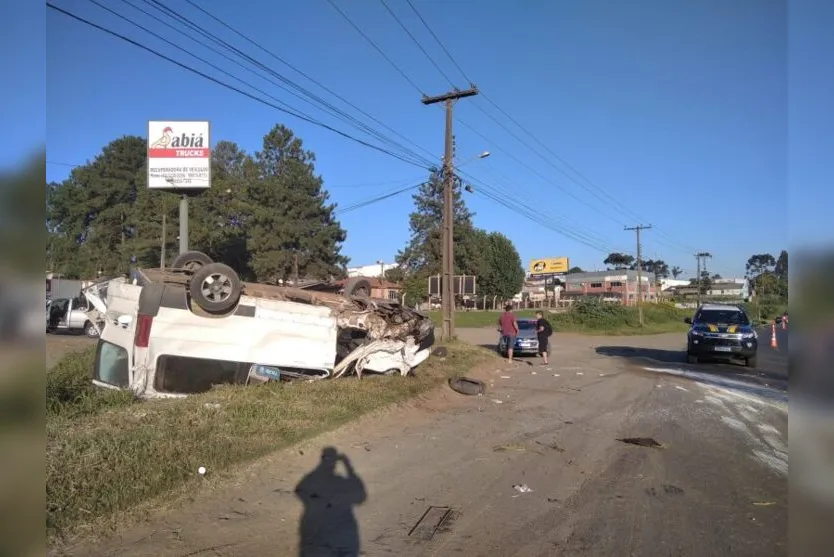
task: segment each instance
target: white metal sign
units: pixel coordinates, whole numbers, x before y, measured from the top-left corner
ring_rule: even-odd
[[[148,121],[148,188],[153,189],[206,189],[210,187],[211,173],[210,123],[206,121]]]

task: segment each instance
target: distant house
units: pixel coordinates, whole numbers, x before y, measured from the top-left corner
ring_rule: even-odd
[[[701,295],[701,301],[742,302],[747,301],[750,297],[748,281],[734,279],[712,282],[709,290],[708,290]],[[680,301],[693,300],[698,299],[698,290],[697,285],[672,286],[667,292]]]
[[[642,288],[638,288],[638,272],[631,270],[613,270],[595,272],[575,273],[566,276],[564,289],[561,294],[561,299],[568,301],[594,297],[606,302],[615,302],[630,306],[635,305],[637,300],[638,291],[642,291],[643,301],[657,302],[657,286],[654,273],[645,272],[641,273]]]

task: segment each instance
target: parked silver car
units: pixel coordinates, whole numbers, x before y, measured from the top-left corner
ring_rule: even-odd
[[[538,335],[537,336],[536,325],[537,321],[534,319],[517,319],[519,330],[513,349],[514,355],[537,355],[539,350]],[[507,355],[507,348],[503,336],[499,336],[499,340],[497,350],[502,355]]]

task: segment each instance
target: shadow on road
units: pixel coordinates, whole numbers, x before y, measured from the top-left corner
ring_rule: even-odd
[[[360,553],[360,540],[359,529],[353,507],[364,503],[367,497],[364,483],[356,473],[348,457],[332,447],[326,447],[322,452],[320,463],[298,483],[294,492],[304,505],[304,510],[299,529],[299,557],[357,557]],[[343,465],[345,475],[336,474],[339,462]]]
[[[603,356],[622,358],[646,371],[669,374],[692,379],[717,386],[746,391],[763,397],[781,401],[786,398],[784,394],[788,387],[786,369],[773,369],[779,366],[768,366],[767,360],[756,369],[749,369],[740,364],[716,361],[688,365],[685,351],[623,346],[601,346],[596,348],[596,353]]]

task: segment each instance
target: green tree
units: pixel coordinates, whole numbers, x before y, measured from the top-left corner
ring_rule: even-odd
[[[664,261],[660,260],[650,260],[643,261],[643,269],[650,273],[655,274],[657,279],[664,279],[669,277],[670,273],[669,266]]]
[[[405,248],[398,253],[396,260],[406,274],[426,277],[441,273],[442,255],[443,190],[443,182],[440,170],[432,169],[428,179],[413,196],[415,207],[409,218],[410,238]],[[476,274],[479,268],[477,240],[472,223],[473,215],[466,206],[461,194],[459,182],[454,190],[454,218],[453,223],[455,274]]]
[[[635,259],[633,256],[626,254],[616,252],[612,252],[607,256],[603,262],[607,266],[618,270],[630,268],[634,263]]]
[[[397,267],[386,270],[384,274],[385,279],[393,283],[402,284],[405,278],[405,274],[403,270],[398,267]]]
[[[49,255],[55,270],[71,276],[92,277],[100,270],[107,274],[123,272],[128,268],[133,243],[136,237],[138,220],[141,216],[136,204],[141,177],[146,171],[146,141],[140,137],[126,136],[109,143],[92,162],[73,169],[69,177],[60,184],[51,183],[47,186],[46,217]]]
[[[313,152],[304,150],[300,139],[294,136],[291,130],[279,124],[264,136],[262,148],[255,156],[261,179],[246,182],[245,189],[247,216],[245,221],[246,243],[251,268],[259,281],[287,280],[293,275],[294,257],[298,258],[299,271],[302,276],[325,279],[342,274],[348,260],[339,252],[347,235],[334,216],[335,205],[328,203],[329,195],[322,187],[322,178],[315,173]]]
[[[584,272],[580,267],[576,266],[573,267],[568,270],[568,274],[578,273],[582,273]]]
[[[484,247],[480,273],[478,275],[478,295],[497,296],[504,299],[508,299],[520,292],[522,288],[525,275],[520,256],[511,240],[499,232],[486,233],[479,230],[480,241]]]
[[[676,279],[683,273],[683,271],[680,267],[676,266],[673,266],[670,270],[670,272],[673,278]]]

